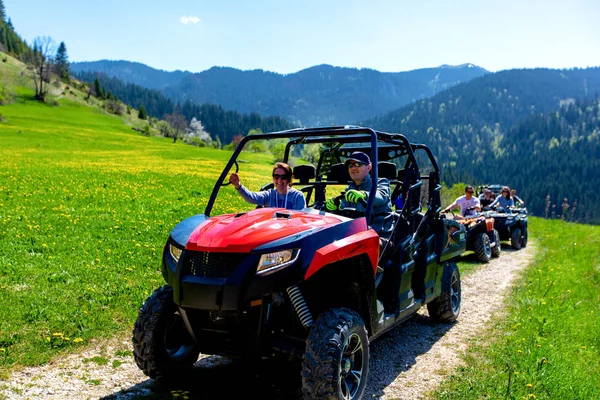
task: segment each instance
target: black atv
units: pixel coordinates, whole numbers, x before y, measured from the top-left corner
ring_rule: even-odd
[[[465,226],[467,235],[466,250],[473,251],[478,260],[488,264],[492,257],[499,257],[501,253],[501,249],[499,232],[494,227],[495,221],[490,212],[484,212],[464,217],[452,213],[454,220]]]
[[[507,209],[498,208],[489,214],[490,216],[494,218],[495,223],[494,225],[500,236],[500,241],[509,241],[511,248],[512,248],[517,250],[527,246],[528,235],[527,226],[528,224],[527,209],[523,208],[512,207]]]
[[[177,379],[196,362],[200,353],[220,355],[252,363],[277,357],[301,362],[302,393],[305,399],[361,399],[369,374],[369,343],[411,316],[425,305],[433,321],[448,323],[458,318],[461,302],[461,284],[459,271],[453,260],[465,251],[466,235],[464,226],[441,216],[440,173],[432,153],[426,146],[410,143],[405,136],[358,127],[329,128],[302,129],[247,136],[240,143],[218,179],[203,214],[193,216],[180,222],[169,235],[162,256],[162,274],[167,284],[156,290],[141,307],[133,331],[134,358],[140,369],[154,380],[167,382]],[[252,171],[252,165],[237,163],[244,148],[252,140],[288,140],[282,160],[288,164],[297,147],[318,145],[321,150],[317,165],[299,165],[294,168],[295,186],[305,193],[308,207],[302,210],[263,207],[230,214],[210,216],[218,197],[230,202],[237,195],[228,183],[228,175],[243,166]],[[403,195],[403,207],[392,214],[393,230],[389,240],[382,240],[370,226],[371,214],[377,183],[375,178],[363,210],[341,210],[339,214],[326,212],[325,199],[343,191],[350,178],[344,162],[354,150],[368,153],[372,162],[371,176],[389,179],[392,200]],[[428,200],[423,212],[421,198]]]

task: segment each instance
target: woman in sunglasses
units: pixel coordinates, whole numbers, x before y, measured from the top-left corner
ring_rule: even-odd
[[[232,173],[229,180],[241,196],[249,203],[268,207],[292,209],[293,210],[300,210],[306,207],[306,202],[303,193],[291,187],[292,173],[292,168],[287,164],[278,162],[274,165],[272,175],[273,179],[274,189],[257,192],[250,191],[241,184],[240,179],[237,173]]]
[[[490,208],[494,208],[499,207],[504,210],[508,210],[509,208],[514,206],[514,201],[511,195],[510,188],[506,186],[501,189],[501,195],[496,198],[490,205]]]

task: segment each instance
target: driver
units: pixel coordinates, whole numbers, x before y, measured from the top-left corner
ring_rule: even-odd
[[[258,192],[254,192],[250,191],[240,183],[240,179],[237,173],[232,173],[229,180],[244,200],[251,204],[261,205],[266,207],[283,208],[295,210],[300,210],[306,207],[306,202],[302,192],[291,187],[292,173],[291,167],[287,163],[278,162],[274,165],[272,175],[273,179],[274,189],[271,189]]]
[[[341,203],[341,208],[353,208],[360,212],[365,212],[365,204],[360,201],[368,201],[369,193],[371,189],[372,181],[370,174],[372,167],[370,159],[368,155],[362,152],[355,152],[344,162],[349,171],[352,182],[345,188],[345,196]],[[382,239],[389,239],[392,229],[392,210],[389,179],[384,178],[378,178],[376,192],[372,211],[371,226],[379,235]],[[335,202],[334,198],[329,198],[326,203],[326,207],[328,211],[334,211],[338,209],[338,205]]]
[[[447,212],[452,209],[458,206],[460,207],[460,215],[464,217],[475,214],[481,210],[480,201],[478,198],[473,196],[474,192],[474,187],[468,184],[465,188],[465,195],[459,197],[451,204],[444,209],[443,212]]]
[[[504,211],[508,211],[509,208],[514,206],[514,201],[511,195],[509,187],[506,186],[501,189],[501,195],[497,197],[494,201],[490,206],[491,208],[500,207]]]

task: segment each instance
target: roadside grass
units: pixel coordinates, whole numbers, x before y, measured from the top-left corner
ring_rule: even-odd
[[[534,236],[539,250],[536,260],[524,273],[520,281],[508,298],[505,317],[497,320],[486,335],[473,341],[467,354],[465,366],[459,368],[433,395],[436,399],[600,399],[600,227],[573,224],[560,221],[530,218],[530,235]]]
[[[7,121],[0,124],[0,303],[0,376],[4,377],[16,366],[43,364],[63,351],[71,350],[97,338],[106,338],[131,329],[139,306],[154,289],[164,284],[160,271],[161,253],[166,238],[176,223],[190,216],[203,213],[214,184],[232,152],[193,147],[164,138],[138,136],[119,118],[63,98],[55,107],[29,100],[31,93],[28,88],[17,88],[17,102],[0,108]],[[240,164],[240,175],[245,185],[254,190],[271,181],[272,156],[264,154],[243,154],[247,163]],[[212,215],[252,208],[229,185],[218,199]]]

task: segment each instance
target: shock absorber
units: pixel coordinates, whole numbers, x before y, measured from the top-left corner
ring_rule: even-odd
[[[294,308],[302,324],[306,328],[311,327],[313,323],[313,319],[309,309],[298,286],[294,285],[286,289],[291,301]]]

